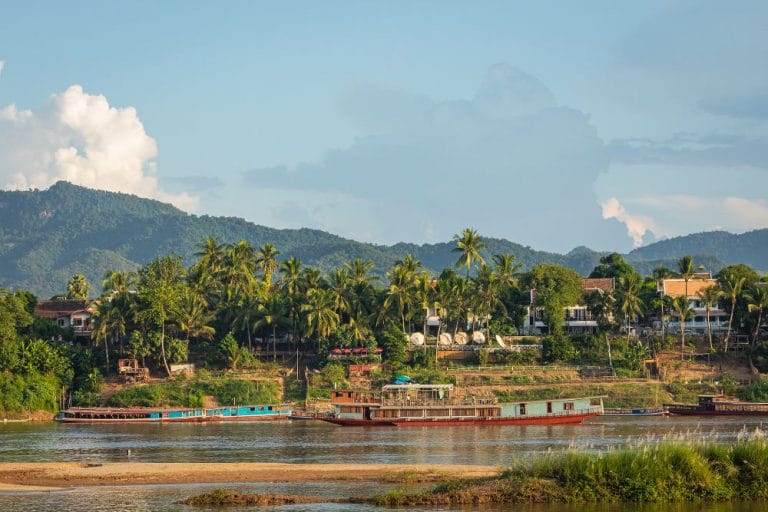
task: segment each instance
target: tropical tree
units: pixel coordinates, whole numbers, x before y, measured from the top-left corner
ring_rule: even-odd
[[[681,359],[684,359],[685,337],[685,322],[691,318],[693,314],[693,312],[690,306],[690,302],[686,296],[676,297],[673,303],[673,308],[680,320],[681,348]]]
[[[543,316],[549,330],[555,334],[562,334],[564,322],[564,309],[570,305],[577,304],[583,295],[582,284],[582,277],[572,269],[554,264],[543,263],[536,266],[523,276],[521,281],[528,289],[535,290],[536,294],[535,307],[543,308]]]
[[[685,286],[685,294],[686,298],[689,298],[688,289],[688,283],[695,275],[697,271],[703,268],[701,265],[697,266],[694,263],[694,257],[686,255],[677,261],[678,267],[678,276],[684,280]]]
[[[259,318],[256,324],[259,327],[266,327],[271,328],[273,355],[273,361],[276,361],[276,348],[277,330],[279,326],[285,323],[287,312],[286,304],[281,295],[274,293],[268,293],[265,299],[260,302],[258,308],[258,312]]]
[[[90,286],[87,280],[83,274],[76,274],[71,277],[67,284],[67,298],[74,300],[87,300],[89,288]]]
[[[279,271],[281,275],[278,283],[287,300],[287,305],[291,328],[291,337],[295,344],[298,339],[301,311],[302,273],[301,260],[291,256],[280,264]]]
[[[470,228],[465,228],[461,233],[454,236],[454,240],[457,246],[451,250],[461,254],[456,264],[457,267],[464,267],[466,270],[466,278],[469,279],[470,270],[475,262],[484,263],[484,260],[480,254],[481,250],[486,248],[486,244],[482,240],[478,232]]]
[[[717,304],[722,295],[722,291],[717,286],[713,285],[702,289],[697,292],[697,295],[705,307],[708,339],[710,350],[713,350],[713,345],[711,323],[711,310],[713,305]]]
[[[768,307],[768,286],[764,285],[754,285],[745,296],[748,301],[748,311],[757,313],[757,318],[752,343],[752,349],[756,346],[763,317],[763,313]]]
[[[746,280],[744,276],[738,276],[734,274],[728,274],[720,277],[720,286],[724,297],[730,301],[730,313],[728,327],[725,339],[724,340],[724,352],[728,352],[729,343],[732,330],[732,325],[737,302],[742,294],[745,281]]]
[[[515,256],[507,253],[499,254],[493,256],[495,267],[495,272],[498,277],[500,285],[504,287],[516,287],[518,284],[519,273],[522,267],[521,263],[515,261]]]
[[[619,289],[619,297],[618,304],[619,310],[625,319],[627,335],[627,343],[629,343],[630,335],[630,321],[643,313],[643,304],[638,294],[642,283],[639,275],[635,272],[633,272],[622,275],[619,279],[620,288]]]
[[[213,339],[216,331],[211,325],[215,318],[215,314],[209,310],[208,305],[205,298],[187,286],[183,288],[180,300],[176,305],[173,315],[177,323],[180,330],[185,333],[187,342],[192,338],[203,338],[209,340]]]
[[[279,265],[277,259],[279,252],[273,244],[268,243],[261,246],[258,253],[256,255],[256,265],[262,272],[263,278],[263,282],[269,286],[272,282],[272,277]]]
[[[339,317],[334,309],[333,302],[333,298],[327,290],[316,288],[309,291],[307,297],[307,302],[301,306],[301,310],[305,315],[306,329],[305,334],[309,337],[327,337],[336,329],[339,323]]]

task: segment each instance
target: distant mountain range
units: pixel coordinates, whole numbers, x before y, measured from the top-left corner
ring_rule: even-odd
[[[436,272],[455,264],[454,242],[418,245],[406,243],[384,246],[358,242],[313,229],[275,229],[251,223],[239,218],[189,215],[168,204],[131,195],[94,190],[60,181],[45,191],[0,191],[0,289],[24,288],[44,298],[64,291],[68,280],[75,273],[83,273],[98,292],[106,270],[133,270],[156,257],[174,252],[182,256],[188,265],[195,259],[196,245],[210,235],[222,242],[246,240],[255,247],[272,242],[284,258],[294,255],[308,265],[327,271],[357,257],[375,262],[375,272],[382,274],[397,260],[410,253],[429,269]],[[696,261],[714,272],[730,263],[744,263],[763,271],[768,270],[768,228],[737,235],[724,232],[699,233],[667,240],[634,250],[625,256],[640,272],[646,274],[659,264],[674,268],[676,259],[687,253],[696,256]],[[587,276],[604,254],[581,246],[564,255],[536,250],[504,239],[483,238],[488,246],[485,254],[511,253],[527,268],[543,262],[563,264]]]

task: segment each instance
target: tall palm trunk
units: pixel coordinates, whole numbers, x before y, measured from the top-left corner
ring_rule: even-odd
[[[710,316],[711,308],[709,304],[707,304],[706,309],[706,318],[708,335],[708,339],[710,351],[714,350],[713,349],[712,333],[711,326]]]
[[[736,301],[734,297],[731,303],[731,308],[727,332],[724,343],[724,352],[728,353],[727,352],[731,333],[732,325],[735,309]]]
[[[763,308],[759,306],[758,313],[758,318],[753,337],[752,344],[752,345],[753,350],[756,346],[759,334],[760,327],[762,319],[762,314]]]
[[[684,325],[685,321],[681,318],[681,329],[680,327],[681,335],[681,360],[684,360],[685,334],[685,332]]]
[[[167,376],[171,377],[171,372],[167,361],[165,348],[164,344],[165,330],[165,326],[164,321],[161,326],[161,353],[164,366],[167,373]]]
[[[105,347],[106,370],[106,374],[109,374],[110,365],[109,356],[109,344],[108,340],[109,336],[105,335],[104,339]]]
[[[276,324],[273,324],[273,331],[272,335],[273,339],[273,362],[276,361]]]

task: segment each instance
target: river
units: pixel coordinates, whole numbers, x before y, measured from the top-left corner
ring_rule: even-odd
[[[88,461],[93,462],[220,462],[405,463],[491,465],[506,466],[515,461],[550,451],[578,450],[601,451],[622,445],[682,437],[730,442],[746,432],[762,429],[765,418],[646,417],[642,418],[596,417],[580,425],[417,428],[358,427],[348,428],[315,421],[187,424],[116,424],[0,423],[0,462]],[[186,496],[222,485],[194,485],[85,487],[54,493],[0,494],[0,511],[77,510],[118,512],[124,510],[193,510],[175,502]],[[382,489],[376,484],[237,484],[232,488],[245,492],[272,492],[338,496],[370,495]],[[564,512],[590,510],[607,512],[637,510],[637,506],[601,505],[569,509],[562,506],[518,509],[533,512]],[[281,510],[327,510],[352,511],[377,510],[373,507],[357,505],[299,505],[277,508]],[[734,512],[738,510],[765,510],[765,504],[718,504],[696,507],[703,512]],[[658,512],[691,510],[683,506],[653,506],[644,510]]]

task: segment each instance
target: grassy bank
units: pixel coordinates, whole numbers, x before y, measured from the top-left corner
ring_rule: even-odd
[[[768,441],[760,436],[730,445],[673,442],[623,449],[603,454],[570,453],[547,456],[513,467],[497,477],[446,481],[426,492],[411,494],[394,491],[373,498],[376,504],[386,506],[438,506],[497,503],[556,503],[617,502],[679,502],[768,499]]]

